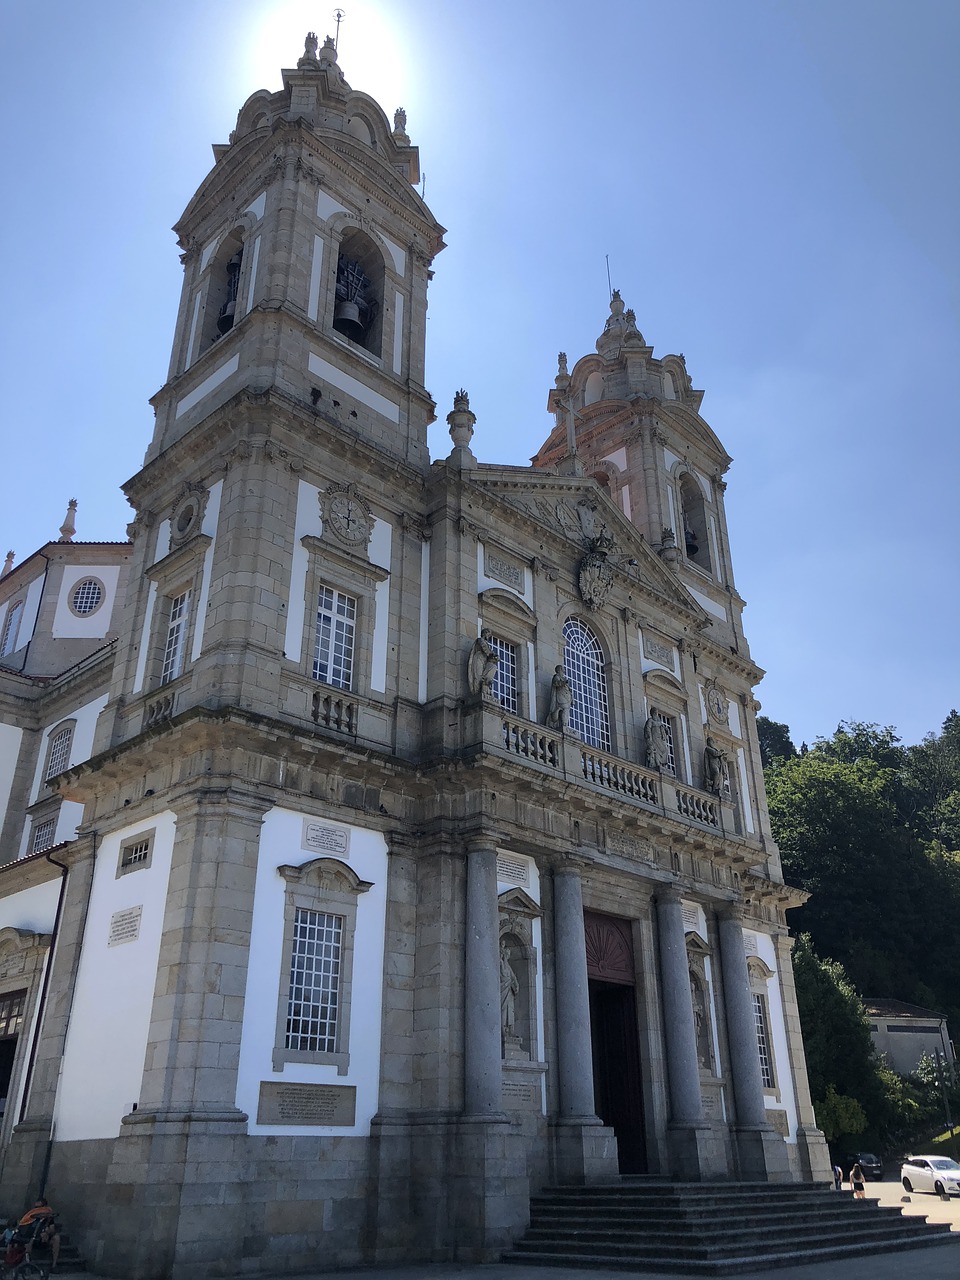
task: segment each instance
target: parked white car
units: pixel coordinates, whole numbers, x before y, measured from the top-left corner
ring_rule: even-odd
[[[929,1155],[908,1156],[901,1167],[901,1179],[904,1190],[908,1193],[918,1191],[960,1196],[960,1165],[954,1160],[946,1157]]]

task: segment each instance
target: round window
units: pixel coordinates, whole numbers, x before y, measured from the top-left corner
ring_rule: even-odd
[[[93,613],[101,604],[104,592],[101,583],[94,578],[84,579],[76,588],[71,599],[71,607],[76,614],[83,616]]]
[[[179,534],[184,534],[189,528],[195,517],[195,508],[193,504],[187,504],[180,512],[176,520],[176,529]]]

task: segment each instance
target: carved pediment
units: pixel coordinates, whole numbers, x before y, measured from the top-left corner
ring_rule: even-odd
[[[515,887],[506,890],[498,896],[498,904],[501,912],[524,916],[531,918],[538,918],[542,916],[542,911],[539,905],[523,889]]]

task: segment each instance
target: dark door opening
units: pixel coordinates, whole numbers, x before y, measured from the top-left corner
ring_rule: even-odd
[[[647,1161],[642,1098],[642,1088],[635,987],[592,979],[589,983],[595,1100],[597,1114],[604,1123],[613,1129],[618,1142],[620,1173],[638,1174],[647,1172]]]

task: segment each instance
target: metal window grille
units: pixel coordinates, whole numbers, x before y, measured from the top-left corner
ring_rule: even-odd
[[[20,619],[23,611],[23,600],[16,602],[9,607],[0,642],[0,656],[5,656],[15,651],[18,635]]]
[[[0,997],[0,1039],[5,1039],[18,1035],[22,1029],[26,994],[25,990],[8,993]]]
[[[169,619],[162,666],[160,684],[165,684],[178,678],[182,671],[186,634],[189,618],[191,591],[187,590],[171,600]]]
[[[69,726],[57,732],[53,737],[50,744],[45,780],[49,779],[58,775],[68,767],[73,733],[73,727]]]
[[[94,579],[86,579],[77,586],[72,598],[72,607],[75,613],[82,615],[90,614],[97,609],[103,597],[103,591],[99,582]]]
[[[517,714],[519,710],[517,671],[517,647],[509,642],[493,636],[491,642],[499,660],[497,672],[492,687],[492,693],[504,710]]]
[[[668,758],[663,770],[677,776],[677,771],[675,747],[675,724],[672,718],[663,713],[658,711],[656,716],[663,726],[667,745]]]
[[[773,1089],[775,1085],[765,1000],[762,994],[753,993],[754,1010],[756,1025],[758,1049],[763,1087]]]
[[[296,908],[294,927],[285,1043],[287,1049],[315,1053],[333,1053],[337,1051],[344,917],[304,908]]]
[[[569,715],[569,728],[586,744],[602,750],[610,750],[610,731],[608,703],[602,650],[599,641],[591,629],[575,617],[564,624],[564,670],[571,687],[572,699]]]
[[[148,859],[151,848],[151,841],[149,837],[134,842],[124,848],[121,860],[121,866],[125,867],[139,864],[144,862]]]
[[[344,689],[351,689],[353,673],[356,613],[356,599],[327,587],[321,587],[319,591],[313,673],[314,679]]]
[[[34,827],[31,848],[32,853],[44,852],[53,847],[56,824],[56,818],[51,818],[41,822]]]

